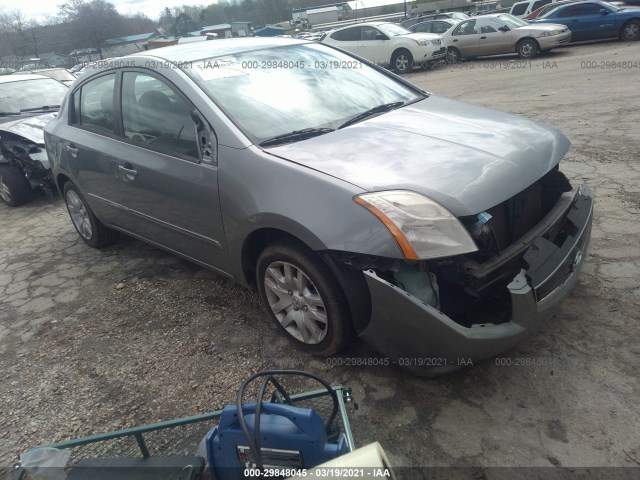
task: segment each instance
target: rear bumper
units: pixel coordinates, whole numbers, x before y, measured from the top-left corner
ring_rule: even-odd
[[[510,293],[512,305],[511,321],[499,324],[478,324],[468,327],[458,324],[441,312],[381,278],[372,270],[364,271],[365,277],[371,295],[372,311],[370,322],[360,335],[363,340],[404,367],[418,374],[427,376],[445,373],[493,356],[511,348],[541,324],[574,288],[588,251],[593,213],[593,196],[587,186],[578,189],[575,199],[565,215],[545,231],[550,231],[561,222],[568,222],[575,227],[575,233],[566,237],[561,246],[557,246],[541,235],[532,242],[524,256],[529,267],[516,275],[507,287]]]

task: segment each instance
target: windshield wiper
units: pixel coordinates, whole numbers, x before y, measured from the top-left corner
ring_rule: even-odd
[[[264,147],[299,141],[335,131],[334,129],[327,127],[321,128],[308,128],[294,131],[273,137],[260,143],[260,146]]]
[[[20,115],[20,113],[18,112],[0,112],[0,116],[5,116]]]
[[[342,124],[339,128],[343,128],[349,126],[373,115],[387,112],[391,110],[399,108],[405,104],[405,102],[399,101],[398,102],[394,102],[377,106],[363,112],[355,116]]]
[[[41,111],[58,110],[60,107],[60,105],[43,105],[45,106],[22,109],[21,108],[20,112],[26,112]]]

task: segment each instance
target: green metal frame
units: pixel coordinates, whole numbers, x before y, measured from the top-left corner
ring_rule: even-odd
[[[135,438],[143,458],[151,457],[144,438],[143,434],[205,421],[214,420],[221,416],[222,410],[216,411],[193,416],[185,417],[108,432],[31,448],[31,449],[47,447],[61,449],[69,449],[103,441],[132,436]],[[345,404],[352,403],[351,389],[339,385],[332,387],[337,394],[339,412],[342,420],[345,437],[350,451],[354,451],[356,449]],[[327,389],[320,389],[290,396],[293,401],[303,401],[329,395]],[[13,480],[22,479],[24,471],[19,467]]]

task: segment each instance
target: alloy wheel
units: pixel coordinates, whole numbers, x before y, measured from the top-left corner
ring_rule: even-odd
[[[79,233],[84,239],[89,240],[93,237],[93,230],[89,214],[86,207],[83,202],[75,191],[69,190],[66,196],[67,204],[70,216],[74,225]]]

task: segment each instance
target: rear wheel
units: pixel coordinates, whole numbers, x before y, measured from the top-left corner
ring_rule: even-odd
[[[326,356],[339,352],[349,344],[355,334],[350,316],[350,312],[345,295],[331,271],[317,254],[299,242],[292,240],[280,240],[266,247],[259,257],[257,264],[257,283],[262,301],[276,324],[296,346],[315,355]]]
[[[624,24],[620,32],[620,36],[621,40],[626,41],[635,41],[640,39],[640,21],[636,20],[631,20]]]
[[[525,59],[530,59],[534,57],[538,51],[538,45],[536,41],[532,39],[524,39],[518,43],[516,50],[520,58]]]
[[[85,243],[92,247],[97,248],[113,243],[117,238],[117,232],[106,227],[99,221],[90,208],[83,196],[75,185],[68,181],[64,186],[64,197],[70,217],[75,228]]]
[[[408,50],[402,49],[394,53],[391,62],[392,67],[398,74],[402,74],[409,73],[413,70],[413,65],[414,61],[411,54]]]
[[[30,201],[33,193],[30,185],[19,165],[13,164],[0,166],[0,196],[5,204],[11,207],[16,207],[24,204]]]

